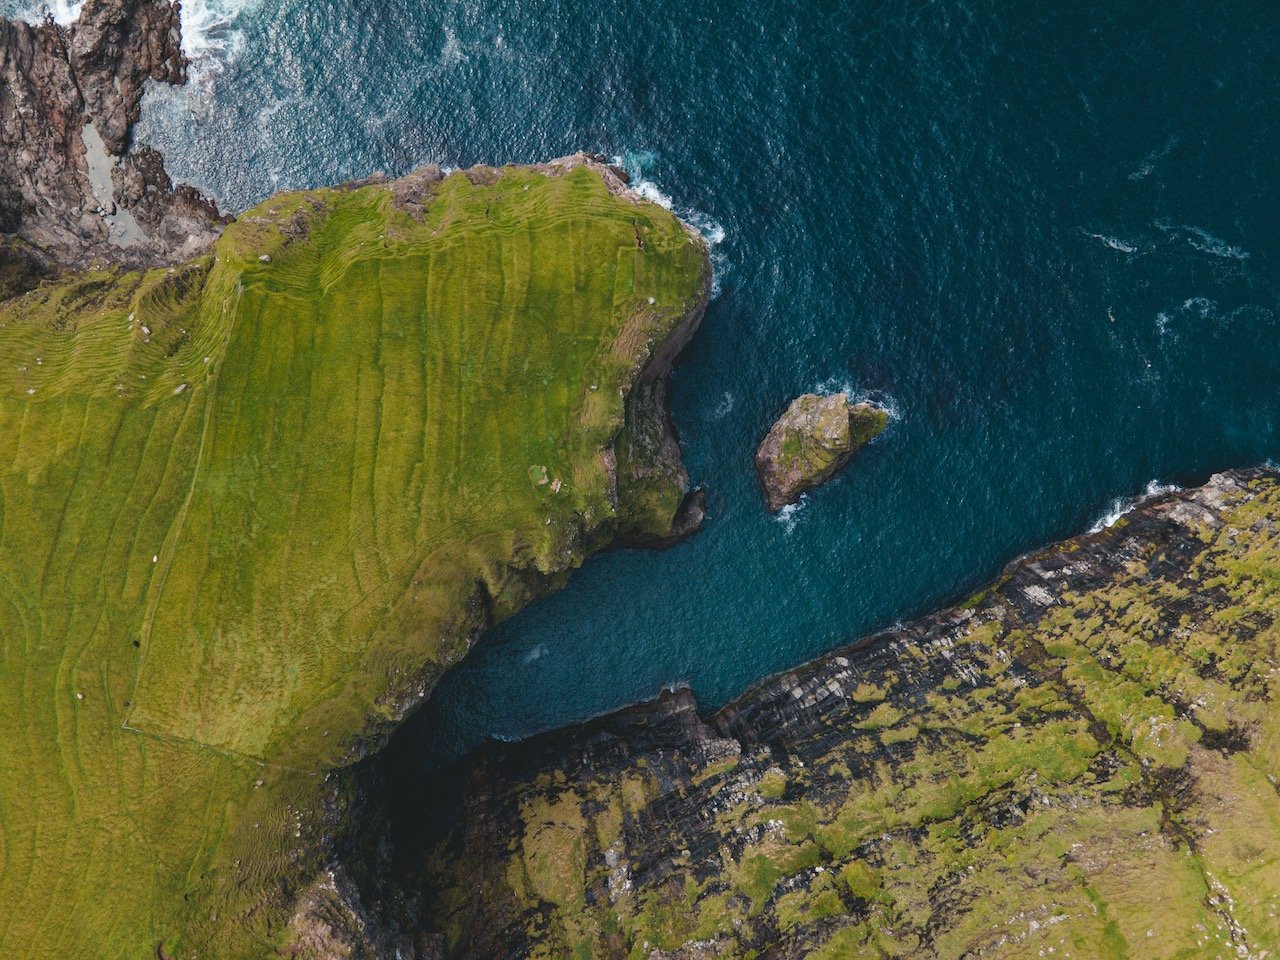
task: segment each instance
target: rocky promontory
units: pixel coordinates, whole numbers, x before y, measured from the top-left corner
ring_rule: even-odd
[[[59,267],[81,268],[94,263],[144,267],[186,259],[208,247],[225,222],[211,202],[189,187],[175,185],[165,172],[162,157],[153,150],[133,144],[132,135],[147,82],[184,84],[188,65],[182,51],[179,5],[169,0],[86,0],[76,23],[65,27],[49,19],[37,25],[0,19],[0,233],[9,237],[0,248],[0,295],[27,287]]]
[[[846,465],[857,451],[886,428],[889,412],[868,403],[854,402],[845,393],[825,394],[804,394],[793,400],[780,418],[774,423],[761,443],[755,455],[756,468],[770,510],[774,512],[798,500],[803,493],[825,482]]]
[[[422,958],[569,957],[724,960],[732,958],[1056,958],[1267,957],[1280,948],[1280,830],[1275,815],[1280,765],[1280,473],[1246,470],[1215,476],[1205,486],[1151,500],[1106,529],[1027,556],[967,602],[839,650],[766,681],[708,716],[686,690],[572,729],[491,748],[424,783],[386,835],[398,839],[397,864],[370,887]]]

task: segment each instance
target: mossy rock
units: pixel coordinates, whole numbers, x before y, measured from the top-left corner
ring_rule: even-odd
[[[1280,472],[1259,469],[1215,476],[1206,486],[1142,505],[1127,522],[1017,560],[973,605],[944,610],[761,682],[736,701],[702,719],[686,691],[523,744],[491,745],[448,772],[453,796],[418,865],[396,879],[422,906],[419,931],[451,930],[444,957],[567,956],[587,936],[592,957],[842,960],[1076,957],[1142,960],[1273,956],[1280,947],[1280,820],[1275,813],[1280,757]],[[503,866],[531,856],[582,870],[583,893],[505,887]],[[535,800],[542,810],[572,810],[584,822],[529,840],[504,813]],[[619,819],[609,801],[646,770],[657,773]]]
[[[755,460],[757,471],[770,510],[775,512],[796,501],[807,491],[827,481],[847,464],[858,450],[887,428],[888,412],[871,404],[852,402],[845,393],[828,395],[805,394],[794,399],[783,414],[772,426],[757,450]]]

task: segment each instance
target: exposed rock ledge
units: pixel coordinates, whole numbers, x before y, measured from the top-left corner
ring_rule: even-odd
[[[76,24],[65,28],[50,20],[38,25],[0,19],[0,232],[24,242],[0,244],[0,273],[16,273],[22,263],[33,280],[54,266],[83,267],[92,262],[136,266],[167,264],[197,255],[216,237],[223,222],[213,204],[191,187],[175,186],[166,174],[161,156],[149,147],[131,149],[131,131],[138,118],[146,81],[179,84],[186,82],[187,61],[182,53],[178,4],[165,0],[87,0]]]
[[[1275,816],[1280,768],[1280,473],[1259,469],[1216,475],[1203,487],[1148,502],[1111,527],[1016,561],[990,589],[964,603],[772,678],[704,720],[685,690],[586,725],[485,752],[438,778],[446,793],[407,801],[393,832],[401,861],[397,885],[384,883],[383,904],[401,904],[393,925],[413,932],[418,956],[484,958],[563,956],[675,958],[1037,957],[1267,957],[1280,945],[1280,831]]]
[[[776,511],[798,500],[803,493],[827,481],[846,465],[857,451],[887,427],[888,412],[867,403],[855,403],[844,393],[830,395],[804,394],[793,400],[784,413],[773,425],[759,446],[755,458],[757,471],[770,511]]]

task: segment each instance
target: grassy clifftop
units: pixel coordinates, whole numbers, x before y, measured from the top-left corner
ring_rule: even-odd
[[[331,772],[401,717],[484,627],[561,582],[586,554],[618,535],[657,536],[672,529],[686,480],[679,466],[630,462],[658,415],[628,400],[662,373],[664,343],[687,335],[704,305],[710,274],[704,245],[666,211],[622,193],[607,172],[581,162],[538,168],[508,168],[277,196],[231,225],[208,257],[169,270],[84,275],[0,305],[0,716],[0,954],[22,958],[184,956],[264,956],[285,939],[279,922],[292,885],[314,867],[338,797]]]
[[[426,851],[401,882],[419,894],[419,913],[407,922],[447,957],[604,957],[640,960],[927,958],[1217,958],[1273,956],[1280,943],[1280,474],[1251,471],[1217,476],[1207,486],[1142,507],[1113,527],[1025,558],[973,600],[772,679],[705,720],[687,692],[569,731],[488,752],[450,779],[458,794],[440,799],[438,818],[405,816],[401,841]]]

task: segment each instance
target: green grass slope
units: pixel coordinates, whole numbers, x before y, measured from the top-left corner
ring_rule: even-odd
[[[709,277],[705,248],[667,211],[614,192],[593,168],[475,170],[403,189],[395,184],[277,196],[230,226],[210,257],[171,270],[82,276],[0,306],[0,864],[0,956],[21,958],[194,956],[224,958],[273,954],[292,885],[313,868],[337,798],[333,771],[402,715],[485,626],[559,583],[586,554],[630,526],[669,529],[673,516],[638,516],[617,487],[614,446],[630,415],[624,399],[657,348],[703,306]]]

